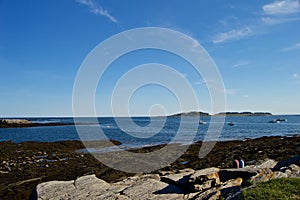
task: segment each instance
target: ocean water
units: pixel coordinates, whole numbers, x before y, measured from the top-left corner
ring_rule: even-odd
[[[121,129],[114,118],[104,117],[106,118],[98,118],[99,124],[93,124],[91,118],[76,118],[82,124],[75,127],[74,125],[62,126],[48,126],[21,128],[0,128],[0,141],[6,141],[11,140],[18,143],[28,141],[49,142],[67,140],[102,140],[113,139],[122,142],[123,145],[129,147],[137,147],[160,144],[173,143],[176,136],[176,143],[186,144],[197,141],[202,141],[205,137],[210,123],[210,117],[201,117],[201,120],[208,123],[199,125],[195,132],[192,125],[192,121],[199,121],[199,118],[191,118],[182,122],[181,118],[176,117],[164,118],[159,118],[137,117],[133,118],[134,123],[128,123],[129,118],[117,118],[123,120]],[[227,116],[222,130],[219,136],[212,139],[220,141],[233,140],[241,140],[249,138],[257,138],[265,136],[287,136],[300,135],[300,115],[280,115],[275,116]],[[73,118],[25,118],[38,123],[61,122],[67,123],[73,122]],[[276,123],[269,123],[269,121],[279,118],[283,118],[288,120],[286,122]],[[183,130],[178,134],[179,126],[183,126]],[[229,126],[228,122],[233,122],[235,126]],[[77,128],[80,132],[78,135]]]

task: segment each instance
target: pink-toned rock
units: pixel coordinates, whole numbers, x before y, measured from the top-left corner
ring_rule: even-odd
[[[223,184],[220,188],[221,189],[232,187],[234,187],[241,186],[243,181],[243,179],[241,178],[236,178],[238,179],[233,179],[229,180]]]
[[[208,169],[199,170],[192,174],[188,182],[189,182],[191,191],[196,191],[201,192],[205,190],[207,190],[220,184],[220,180],[218,172],[219,172],[219,169],[217,168],[206,168]]]
[[[220,169],[218,168],[206,168],[208,169],[199,170],[195,171],[195,173],[191,175],[190,179],[189,180],[190,183],[201,183],[208,180],[212,180],[212,179],[216,180],[216,183],[219,184],[220,182],[219,175],[218,173]]]

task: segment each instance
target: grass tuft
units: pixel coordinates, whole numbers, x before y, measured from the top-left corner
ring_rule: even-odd
[[[283,200],[291,199],[295,200],[296,199],[300,199],[300,178],[282,178],[278,179],[274,179],[267,182],[258,183],[255,187],[247,190],[244,190],[242,195],[242,199],[246,200],[263,199],[274,199]]]

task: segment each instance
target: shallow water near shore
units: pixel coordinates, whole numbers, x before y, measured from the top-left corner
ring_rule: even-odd
[[[104,134],[99,132],[99,127],[95,124],[90,124],[92,118],[80,118],[78,121],[83,123],[77,127],[84,133],[79,136],[74,125],[58,126],[49,126],[18,128],[4,128],[0,129],[0,141],[6,141],[11,140],[18,143],[27,141],[50,142],[68,140],[108,140],[108,139],[120,141],[124,148],[135,148],[153,145],[172,143],[181,122],[180,118],[174,117],[164,118],[157,117],[151,119],[147,117],[137,117],[133,118],[135,124],[125,124],[126,130],[119,128],[114,118],[106,117],[97,119]],[[291,136],[300,134],[300,115],[278,115],[274,116],[227,116],[225,122],[223,129],[219,137],[214,139],[220,141],[237,140],[241,140],[249,138],[258,138],[266,136]],[[183,123],[184,131],[180,135],[176,141],[186,145],[198,141],[202,141],[205,137],[209,125],[210,117],[201,117],[201,120],[208,123],[199,125],[196,135],[192,141],[185,139],[191,137],[193,130],[188,122]],[[59,122],[64,123],[74,123],[73,118],[25,118],[31,121],[37,123]],[[269,123],[269,121],[279,118],[287,119],[288,120],[280,123]],[[156,133],[157,128],[162,123],[164,127]],[[145,135],[153,134],[153,130],[155,133],[152,137],[144,138]],[[233,122],[235,126],[229,126],[228,122]],[[122,118],[128,121],[128,118]]]

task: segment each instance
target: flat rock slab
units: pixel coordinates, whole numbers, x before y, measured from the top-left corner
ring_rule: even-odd
[[[138,181],[133,185],[125,189],[122,193],[131,199],[142,199],[140,200],[147,199],[183,199],[183,194],[182,190],[178,187],[153,179],[143,179]]]
[[[58,200],[71,199],[106,199],[110,200],[115,199],[150,199],[183,199],[184,195],[183,191],[179,187],[167,184],[161,181],[158,174],[151,174],[149,175],[137,176],[128,178],[122,181],[110,184],[103,180],[99,179],[94,175],[90,175],[81,177],[73,181],[52,181],[44,183],[39,184],[37,187],[38,198],[43,200],[50,199]]]

